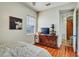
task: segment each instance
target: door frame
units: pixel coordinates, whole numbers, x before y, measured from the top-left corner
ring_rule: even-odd
[[[73,46],[74,47],[75,56],[77,56],[77,53],[78,53],[78,14],[77,13],[78,13],[78,9],[77,8],[74,8],[74,13],[73,13],[73,22],[74,24],[73,25],[74,27],[73,27],[73,43],[75,44]],[[75,46],[75,47],[74,47]]]

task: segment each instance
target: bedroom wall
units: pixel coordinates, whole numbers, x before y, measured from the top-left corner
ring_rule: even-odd
[[[27,15],[32,15],[30,16],[36,17],[36,12],[30,9],[26,6],[26,7],[20,3],[10,3],[12,2],[8,3],[10,2],[6,3],[2,3],[1,1],[0,6],[0,44],[9,43],[16,41],[22,41],[27,42],[33,44],[34,43],[33,38],[33,36],[31,35],[27,35],[26,30],[26,25]],[[15,17],[22,18],[23,23],[22,26],[22,30],[9,30],[9,16],[14,16]]]
[[[57,40],[58,47],[60,47],[62,40],[62,36],[61,31],[62,33],[61,29],[61,25],[60,27],[61,22],[60,19],[61,21],[60,16],[60,10],[72,9],[75,8],[76,4],[77,3],[68,3],[70,4],[65,4],[65,5],[54,8],[46,10],[47,11],[43,11],[39,13],[38,26],[38,31],[42,30],[39,28],[44,27],[51,27],[51,24],[55,24],[55,27],[56,33],[58,37],[58,42]]]

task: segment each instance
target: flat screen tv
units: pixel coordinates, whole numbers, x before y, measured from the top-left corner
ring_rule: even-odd
[[[41,32],[44,34],[49,34],[49,28],[41,28]]]

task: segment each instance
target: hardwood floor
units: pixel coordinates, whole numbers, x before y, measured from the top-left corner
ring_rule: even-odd
[[[75,54],[72,47],[70,47],[62,45],[61,46],[60,48],[52,48],[38,44],[34,44],[37,46],[45,49],[54,57],[75,57]]]

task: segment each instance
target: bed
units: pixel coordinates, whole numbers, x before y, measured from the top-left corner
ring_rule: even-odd
[[[31,44],[26,43],[22,42],[15,42],[11,43],[2,45],[0,45],[0,57],[51,57],[51,56],[48,51],[44,49]]]

